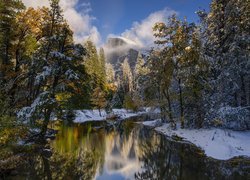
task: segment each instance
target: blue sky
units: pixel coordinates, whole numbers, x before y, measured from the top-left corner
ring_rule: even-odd
[[[193,22],[198,22],[198,18],[194,11],[201,9],[209,10],[209,5],[212,0],[61,0],[60,4],[64,12],[64,16],[74,33],[74,38],[76,42],[82,42],[89,38],[99,46],[106,42],[107,37],[114,36],[121,36],[135,42],[140,46],[150,46],[154,39],[152,30],[152,26],[158,21],[165,22],[168,16],[172,15],[173,13],[177,13],[180,18],[187,17],[188,21]],[[49,0],[22,0],[26,6],[30,7],[49,6]]]
[[[104,38],[110,33],[115,34],[121,34],[125,29],[129,29],[135,21],[139,22],[144,19],[152,13],[163,9],[167,7],[173,10],[178,12],[180,17],[186,16],[189,21],[193,21],[197,22],[198,18],[195,12],[200,9],[204,9],[208,10],[209,6],[210,0],[83,0],[78,2],[80,3],[86,2],[84,3],[90,2],[92,10],[91,14],[98,19],[94,23],[98,28]]]

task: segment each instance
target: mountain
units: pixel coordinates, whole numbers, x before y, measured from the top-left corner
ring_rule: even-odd
[[[129,63],[132,70],[134,69],[136,64],[137,58],[139,54],[138,47],[136,43],[131,40],[121,37],[111,37],[113,38],[108,38],[107,42],[105,46],[106,58],[108,63],[112,64],[115,70],[115,71],[119,71],[121,65],[127,57]]]

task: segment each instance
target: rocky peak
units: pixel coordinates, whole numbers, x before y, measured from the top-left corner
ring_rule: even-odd
[[[136,61],[138,56],[139,52],[140,51],[136,50],[137,46],[137,44],[131,40],[121,37],[113,37],[108,39],[106,45],[105,44],[105,49],[107,61],[109,63],[111,63],[116,71],[119,71],[121,65],[124,61],[127,58],[132,70],[135,68]]]
[[[112,48],[117,48],[118,47],[127,45],[127,44],[124,40],[120,38],[114,38],[116,37],[112,38],[108,38],[107,45],[107,47]]]

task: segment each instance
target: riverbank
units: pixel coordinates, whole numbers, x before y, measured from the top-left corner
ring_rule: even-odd
[[[181,129],[179,123],[176,130],[172,130],[169,124],[163,124],[157,127],[159,120],[155,120],[153,121],[149,121],[143,122],[144,125],[152,128],[156,131],[170,137],[177,136],[181,139],[189,142],[194,144],[204,150],[205,154],[210,157],[221,160],[227,160],[239,156],[246,156],[250,157],[250,131],[234,131],[226,129],[210,128],[212,129]]]
[[[75,123],[82,123],[90,121],[100,121],[114,118],[122,120],[122,119],[126,119],[132,117],[137,116],[148,113],[151,110],[148,108],[146,108],[141,111],[137,112],[133,112],[125,109],[113,109],[111,113],[107,114],[105,110],[101,110],[101,112],[98,111],[100,110],[76,110],[75,112],[75,116],[76,116],[74,120]]]
[[[176,130],[172,130],[169,124],[161,124],[159,119],[152,121],[147,121],[143,122],[144,125],[150,127],[156,131],[170,137],[178,137],[178,139],[182,139],[184,141],[189,142],[203,149],[206,155],[215,159],[223,160],[227,160],[239,156],[246,156],[250,157],[250,131],[235,131],[227,129],[212,128],[208,129],[181,129],[179,123]],[[111,113],[107,114],[104,110],[101,110],[101,115],[98,110],[76,110],[76,116],[74,120],[75,123],[82,123],[92,121],[102,121],[108,119],[113,116],[117,119],[123,120],[132,117],[138,116],[149,113],[152,113],[150,109],[146,108],[139,112],[134,112],[124,109],[113,109]]]

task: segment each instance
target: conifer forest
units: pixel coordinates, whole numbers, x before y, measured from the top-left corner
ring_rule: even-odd
[[[250,0],[207,0],[203,2],[197,0],[157,1],[106,0],[102,1],[93,0],[0,0],[0,179],[33,180],[43,179],[52,180],[64,179],[68,180],[81,179],[114,180],[118,179],[163,180],[218,180],[222,179],[235,180],[250,179]],[[165,9],[153,12],[146,3],[151,3],[153,9],[159,3],[164,3]],[[193,4],[206,2],[208,7],[195,7],[195,12],[187,13]],[[118,30],[126,25],[126,29],[123,33],[116,31],[115,27],[109,27],[113,22]],[[126,24],[133,18],[132,28]],[[132,8],[128,11],[125,6]]]

